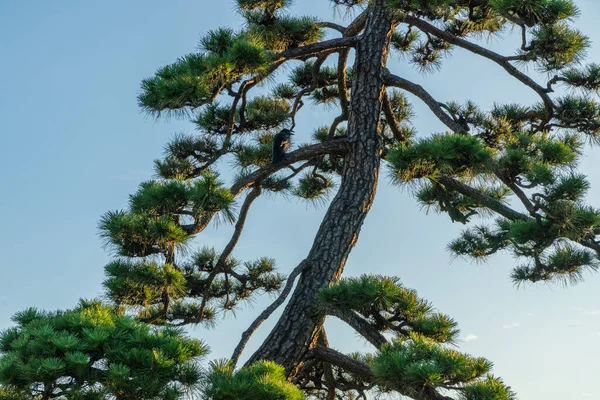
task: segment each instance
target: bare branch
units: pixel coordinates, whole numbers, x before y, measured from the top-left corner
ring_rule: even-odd
[[[261,193],[261,189],[259,185],[256,185],[250,193],[246,197],[240,211],[235,227],[234,232],[229,242],[221,254],[214,269],[210,273],[206,280],[206,287],[209,288],[217,275],[222,272],[226,272],[225,267],[227,261],[238,242],[244,227],[245,223],[250,207],[255,199],[259,197]],[[201,304],[199,314],[203,316],[207,301],[207,296],[204,295]]]
[[[331,22],[323,21],[325,22],[319,22],[318,25],[320,27],[332,29],[344,34],[347,28],[341,25]]]
[[[393,112],[389,97],[386,90],[383,92],[382,105],[383,111],[386,118],[387,123],[390,128],[395,139],[403,143],[407,139],[404,135],[400,130],[395,116]]]
[[[457,133],[465,133],[468,131],[467,127],[462,126],[456,122],[440,107],[440,103],[436,100],[421,86],[391,73],[387,68],[384,72],[384,79],[386,86],[391,86],[403,89],[421,99],[431,110],[438,118],[442,122],[452,130]]]
[[[242,336],[231,357],[231,361],[235,367],[247,343],[252,335],[265,320],[269,318],[272,314],[285,300],[289,294],[298,275],[302,272],[306,265],[306,260],[303,260],[291,273],[288,277],[284,288],[277,299],[262,312],[252,323],[248,329],[243,332]]]
[[[410,15],[406,15],[403,21],[418,28],[427,33],[432,34],[452,44],[465,49],[492,61],[504,68],[509,74],[535,91],[541,98],[546,108],[549,119],[553,112],[555,106],[548,94],[547,89],[537,83],[531,78],[520,71],[510,63],[508,58],[501,55],[476,44],[460,38],[425,21]]]

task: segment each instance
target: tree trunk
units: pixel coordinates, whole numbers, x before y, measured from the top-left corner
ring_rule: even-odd
[[[346,157],[340,188],[332,202],[320,227],[306,261],[307,265],[290,300],[277,324],[268,337],[247,363],[262,359],[272,360],[284,366],[291,377],[295,374],[310,347],[315,345],[324,317],[317,309],[316,294],[320,289],[328,287],[339,279],[350,251],[355,244],[364,221],[374,199],[380,166],[381,146],[378,130],[383,89],[383,75],[387,59],[393,23],[392,13],[385,5],[385,0],[371,0],[365,31],[357,45],[348,124],[348,137],[351,148]]]

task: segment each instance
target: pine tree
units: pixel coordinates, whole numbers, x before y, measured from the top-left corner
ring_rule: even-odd
[[[96,301],[83,301],[76,309],[58,312],[45,312],[34,309],[29,309],[16,314],[13,319],[17,326],[0,333],[0,382],[3,386],[0,390],[0,398],[18,400],[37,399],[41,400],[54,399],[123,399],[177,399],[198,389],[201,377],[201,370],[197,360],[209,350],[201,341],[184,337],[180,328],[172,327],[156,329],[124,315],[113,307],[104,305]]]
[[[392,391],[415,399],[514,400],[511,389],[491,373],[491,362],[453,350],[458,333],[457,324],[392,277],[339,278],[374,199],[382,165],[397,184],[411,187],[418,202],[467,227],[448,247],[454,255],[482,261],[503,250],[511,253],[519,263],[510,276],[518,284],[533,282],[575,283],[599,266],[600,211],[583,202],[589,183],[576,168],[586,144],[597,144],[600,133],[600,105],[592,99],[600,89],[600,65],[583,63],[590,40],[572,25],[579,10],[573,0],[330,0],[356,16],[347,26],[291,13],[291,0],[236,0],[245,25],[237,30],[222,28],[204,34],[198,51],[184,56],[143,81],[138,103],[152,116],[190,117],[200,134],[174,136],[155,165],[158,179],[142,183],[125,210],[106,213],[100,223],[100,233],[118,257],[106,267],[106,294],[117,305],[135,313],[138,323],[167,327],[214,323],[217,311],[230,310],[261,293],[282,293],[244,333],[230,360],[211,364],[201,395],[207,399],[236,399],[365,398],[368,391]],[[232,256],[253,202],[261,195],[295,196],[308,201],[325,202],[337,186],[308,256],[286,277],[277,272],[273,258],[239,261]],[[458,47],[497,65],[540,98],[536,104],[497,104],[485,111],[472,102],[439,102],[423,87],[392,72],[386,66],[390,53],[397,53],[425,72],[432,72]],[[280,163],[271,164],[271,145],[274,135],[283,128],[293,128],[305,101],[338,109],[340,114],[327,126],[315,128],[311,143],[295,147]],[[329,347],[323,323],[327,316],[337,316],[377,348],[375,354],[343,354]],[[288,297],[297,278],[299,282],[275,328],[242,369],[236,364],[250,336]],[[189,242],[214,221],[234,224],[234,233],[223,251],[207,248],[189,252]],[[422,101],[447,128],[445,133],[416,138],[410,121],[414,114],[407,93]],[[495,37],[508,29],[518,29],[523,42],[513,55],[501,55],[480,44],[479,37]],[[217,163],[223,160],[235,161],[234,179],[228,186],[219,178]],[[524,72],[522,66],[535,68],[548,77],[544,83]],[[274,79],[285,66],[289,72],[284,80]]]

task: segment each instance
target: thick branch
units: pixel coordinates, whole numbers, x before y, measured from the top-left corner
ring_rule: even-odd
[[[328,362],[356,375],[368,381],[373,381],[374,377],[370,367],[366,364],[351,358],[333,349],[318,345],[310,350],[307,356],[308,359],[313,358],[323,361]]]
[[[359,34],[365,27],[367,19],[368,14],[368,10],[365,10],[355,18],[355,20],[349,25],[344,33],[345,36],[355,36]]]
[[[388,342],[382,334],[361,317],[352,311],[341,311],[333,308],[325,310],[328,315],[334,316],[345,322],[374,346],[375,348],[380,349]]]
[[[354,36],[350,37],[345,37],[332,39],[296,48],[289,49],[274,56],[274,61],[277,62],[293,59],[297,59],[304,58],[325,52],[353,46],[357,43],[358,38]]]
[[[501,202],[489,196],[474,188],[446,175],[443,175],[436,178],[436,181],[451,189],[471,198],[479,203],[503,216],[508,219],[513,221],[518,220],[528,220],[530,217],[512,209]]]

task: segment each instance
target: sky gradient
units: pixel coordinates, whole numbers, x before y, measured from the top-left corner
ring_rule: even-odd
[[[0,285],[0,330],[11,325],[10,315],[29,306],[52,309],[73,307],[79,298],[102,296],[103,267],[111,258],[98,237],[97,223],[103,212],[123,208],[140,182],[153,178],[152,160],[161,156],[163,146],[175,132],[193,132],[193,125],[183,120],[154,120],[139,111],[136,98],[141,80],[182,55],[195,51],[201,33],[222,26],[239,27],[241,21],[231,1],[181,0],[170,1],[142,0],[87,2],[76,1],[2,0],[0,4],[0,31],[2,55],[0,66],[0,103],[2,144],[0,154],[3,188],[0,212],[2,257]],[[600,315],[600,275],[588,275],[585,282],[571,287],[532,285],[516,288],[508,278],[515,261],[504,254],[481,266],[450,257],[445,245],[463,229],[443,215],[425,214],[407,190],[393,186],[383,172],[375,203],[346,267],[346,276],[370,273],[400,276],[402,282],[458,321],[462,332],[461,350],[493,360],[496,373],[517,391],[521,400],[600,399]],[[288,272],[306,256],[325,210],[295,200],[260,198],[252,209],[235,256],[245,261],[263,256],[275,257],[282,272]],[[495,102],[520,102],[527,104],[537,101],[536,96],[495,65],[456,49],[438,73],[423,75],[394,55],[389,64],[394,72],[424,85],[438,101],[473,100],[486,109]],[[271,299],[262,296],[255,304],[223,319],[216,328],[192,327],[190,333],[206,340],[213,350],[209,358],[228,358],[240,334]],[[593,0],[577,0],[582,12],[577,26],[593,40],[588,60],[600,62],[600,3]],[[367,344],[338,322],[330,320],[328,327],[331,344],[341,351],[370,350]],[[298,120],[296,144],[308,141],[312,128],[329,123],[332,113],[306,106]],[[588,148],[581,167],[593,183],[588,202],[600,207],[600,148]],[[332,9],[326,0],[297,0],[296,12],[344,22],[344,15]],[[445,129],[421,103],[415,100],[416,124],[420,138]],[[224,226],[198,234],[195,245],[223,248],[233,228]],[[520,42],[509,32],[487,44],[503,54],[513,54]],[[244,355],[250,354],[277,319],[273,316],[252,340]]]

